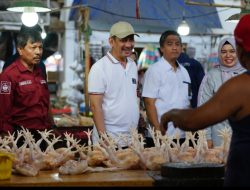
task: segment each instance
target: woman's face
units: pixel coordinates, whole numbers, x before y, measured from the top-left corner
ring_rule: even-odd
[[[234,67],[232,66],[236,65],[237,61],[237,56],[236,51],[231,44],[226,44],[222,46],[220,54],[220,58],[222,62],[223,65],[227,67]]]

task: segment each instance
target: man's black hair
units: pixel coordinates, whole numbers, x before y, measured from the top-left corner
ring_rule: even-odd
[[[163,33],[162,34],[159,41],[160,47],[163,47],[164,45],[164,43],[166,39],[169,35],[174,35],[178,37],[180,41],[181,44],[182,42],[181,38],[179,34],[179,33],[173,30],[168,30]]]
[[[22,25],[20,30],[17,36],[17,47],[25,47],[25,46],[30,39],[31,43],[37,42],[41,42],[43,41],[41,35],[42,30],[40,26],[38,25],[32,26],[34,27],[29,27]]]
[[[37,31],[41,33],[42,33],[42,29],[39,24],[37,24],[34,26],[30,27],[26,26],[23,24],[21,27],[19,32],[35,31]]]

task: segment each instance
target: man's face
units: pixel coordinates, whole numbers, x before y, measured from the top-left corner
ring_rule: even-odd
[[[27,65],[32,65],[39,64],[42,56],[43,51],[43,47],[42,42],[37,42],[31,43],[31,41],[29,40],[24,48],[18,48],[18,51],[22,60],[24,60]]]
[[[134,47],[134,35],[130,35],[124,38],[120,39],[116,37],[112,38],[109,39],[110,44],[112,48],[112,54],[115,58],[119,60],[119,59],[123,59],[130,56]]]
[[[179,56],[180,56],[182,49],[181,41],[180,40],[178,36],[174,35],[169,35],[165,40],[164,45],[163,43],[163,47],[160,48],[161,52],[162,52],[165,59],[171,61],[176,61]]]

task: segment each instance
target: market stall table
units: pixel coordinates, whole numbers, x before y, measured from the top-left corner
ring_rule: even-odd
[[[12,174],[11,178],[8,180],[0,180],[0,187],[8,187],[13,186],[11,187],[28,186],[32,187],[36,186],[38,187],[47,186],[153,186],[154,180],[148,175],[148,171],[138,170],[128,170],[108,172],[104,172],[86,173],[78,175],[60,175],[57,170],[52,171],[40,171],[38,176],[30,177]]]

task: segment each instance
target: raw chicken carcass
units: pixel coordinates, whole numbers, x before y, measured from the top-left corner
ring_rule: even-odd
[[[81,174],[85,172],[85,171],[88,167],[87,160],[82,160],[78,161],[74,160],[69,160],[61,166],[59,168],[59,173],[62,174],[66,174],[70,175]]]

